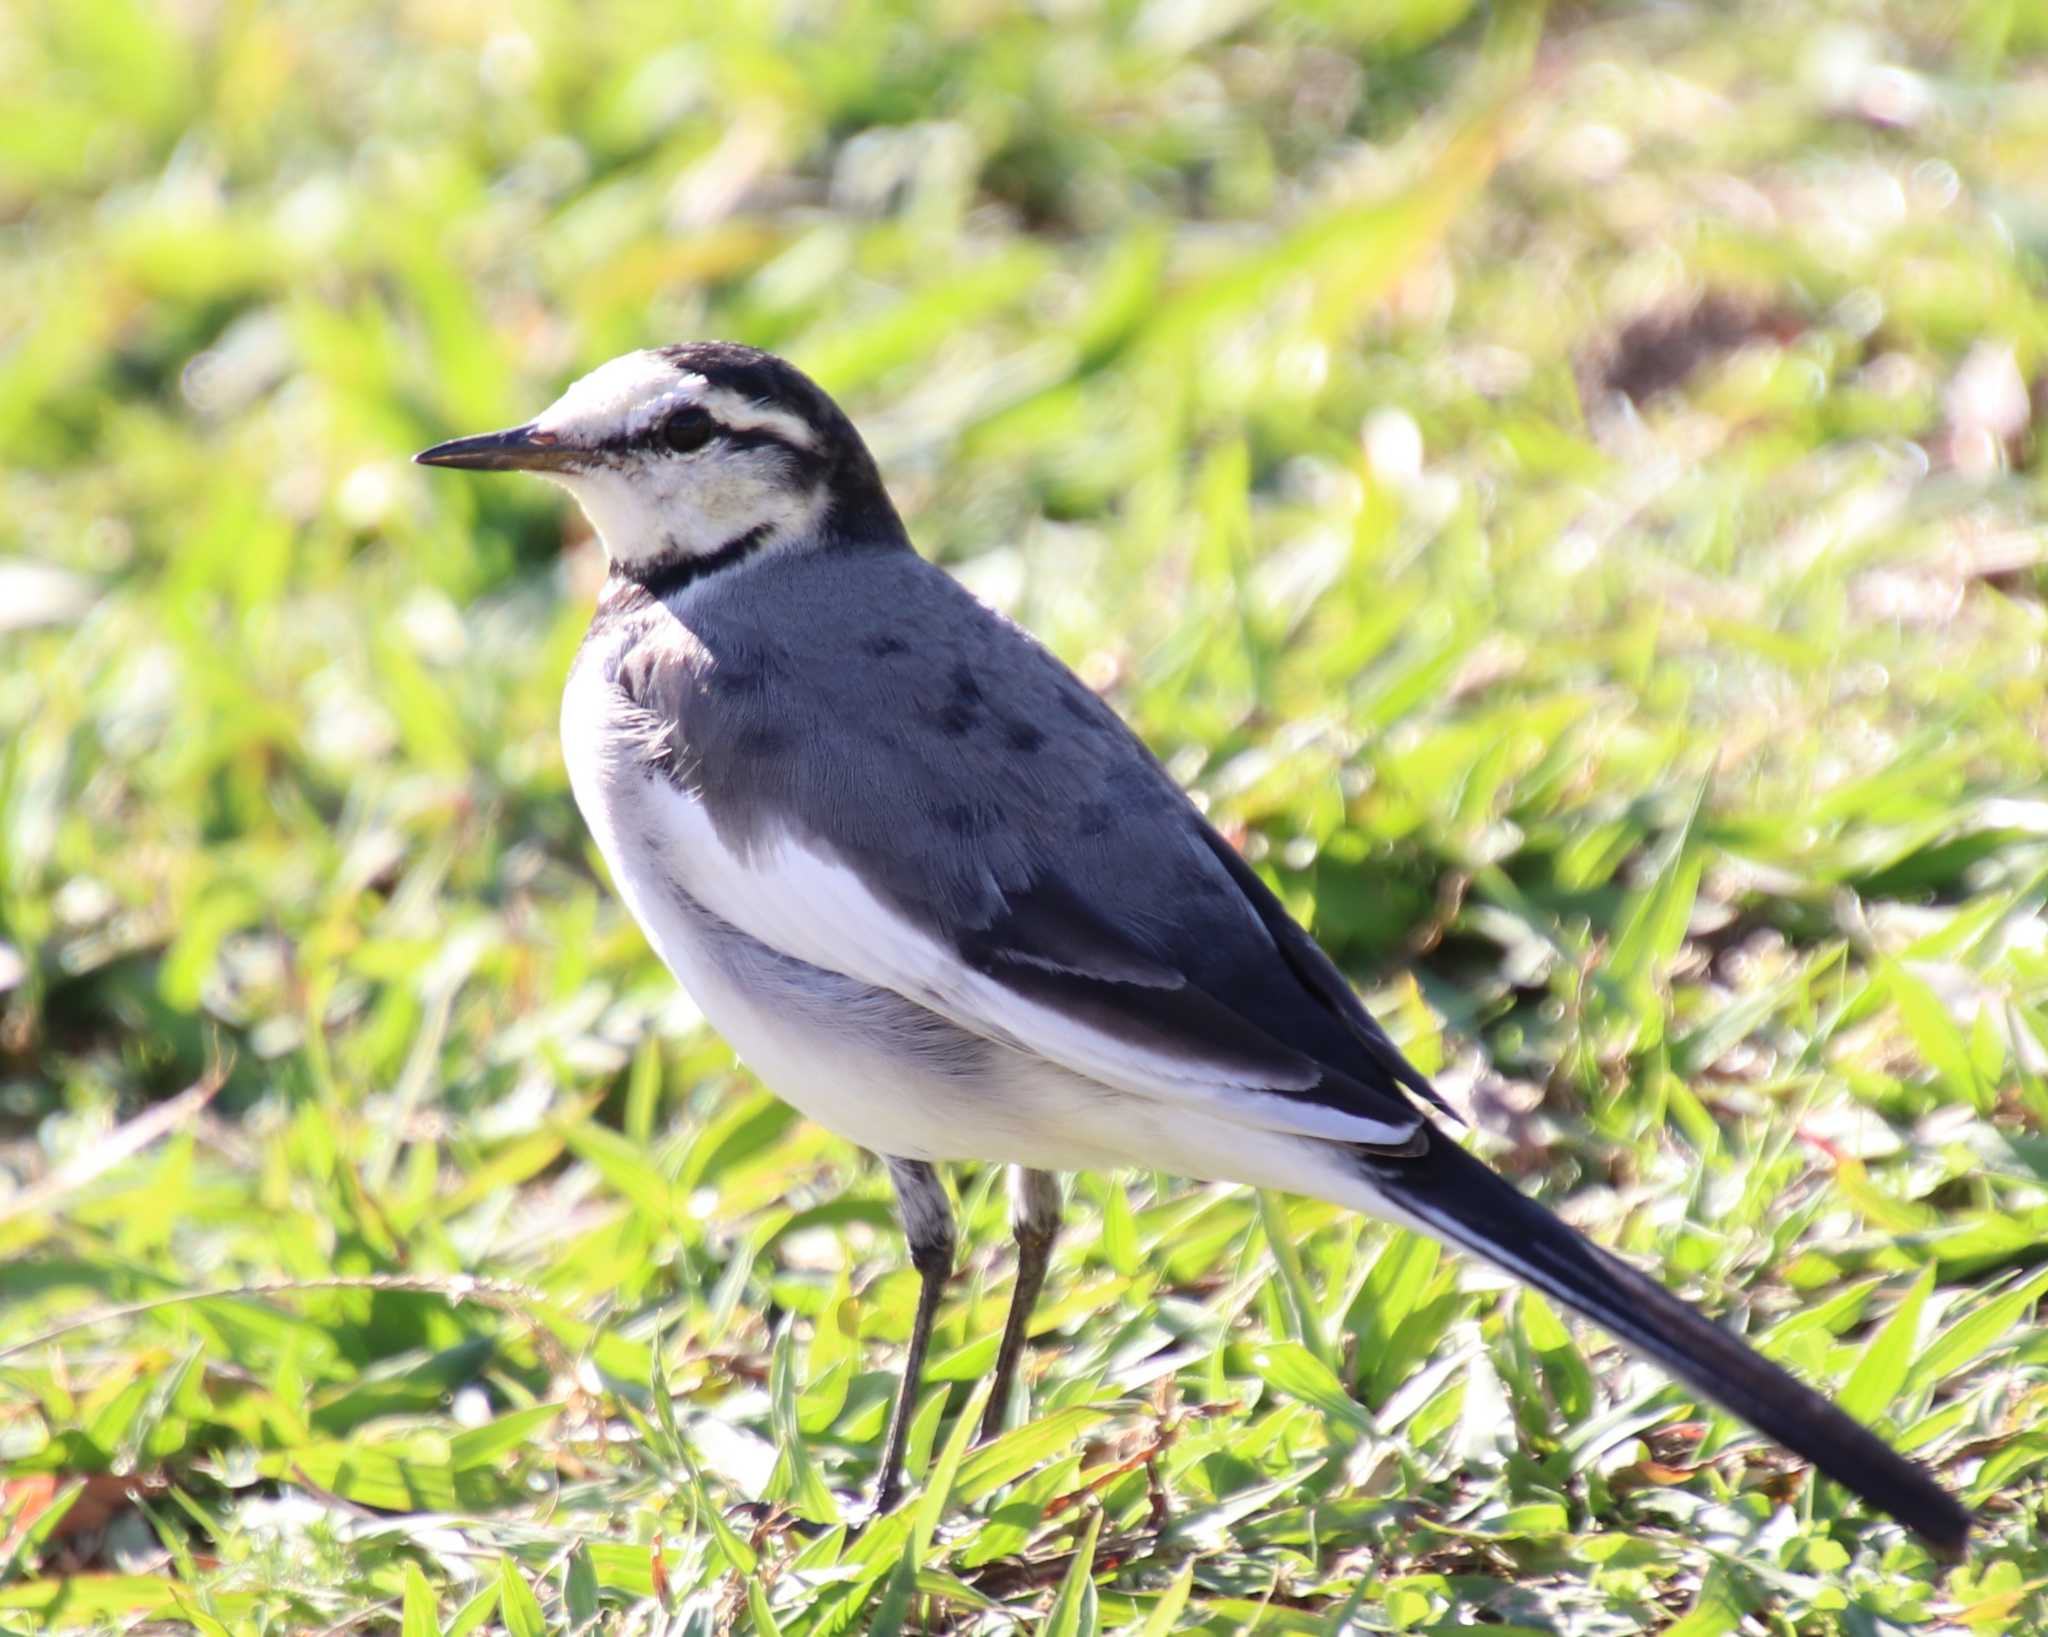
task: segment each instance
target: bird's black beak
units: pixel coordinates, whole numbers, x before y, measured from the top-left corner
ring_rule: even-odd
[[[537,431],[531,424],[503,431],[448,441],[423,451],[413,458],[417,464],[480,471],[557,471],[578,463],[584,452],[561,444],[553,432]]]

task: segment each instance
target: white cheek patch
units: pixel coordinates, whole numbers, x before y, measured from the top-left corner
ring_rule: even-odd
[[[546,474],[574,494],[613,562],[627,566],[676,552],[710,553],[751,532],[765,530],[764,547],[805,537],[817,521],[825,503],[824,490],[791,486],[787,457],[767,448],[719,448],[715,443],[692,457],[665,457],[656,453],[628,464]]]
[[[723,446],[715,440],[702,451],[686,458],[650,461],[648,474],[669,490],[671,507],[689,507],[714,529],[724,528],[732,535],[767,524],[778,532],[810,513],[814,496],[808,487],[794,487],[789,458],[773,448]]]

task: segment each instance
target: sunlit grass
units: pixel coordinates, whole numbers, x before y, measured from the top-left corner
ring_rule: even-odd
[[[2026,6],[1479,9],[1458,5],[727,6],[162,8],[93,0],[31,8],[8,41],[0,191],[0,1505],[0,1628],[190,1623],[204,1630],[1111,1631],[1863,1632],[1931,1624],[2018,1634],[2046,1621],[2048,1029],[2048,553],[2036,412],[2048,358],[2048,34]],[[958,1175],[968,1254],[937,1336],[904,1509],[858,1532],[915,1290],[878,1169],[753,1087],[656,964],[610,891],[566,792],[554,715],[598,569],[580,526],[543,486],[424,480],[413,449],[530,414],[577,371],[631,346],[714,333],[777,347],[820,375],[871,435],[919,543],[1044,636],[1130,716],[1464,1106],[1495,1163],[1926,1458],[1983,1518],[1972,1564],[1946,1574],[1905,1534],[1483,1269],[1326,1206],[1144,1176],[1076,1178],[1015,1431],[967,1447],[1010,1284],[1000,1175]]]

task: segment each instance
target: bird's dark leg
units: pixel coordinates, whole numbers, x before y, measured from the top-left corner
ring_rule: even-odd
[[[1003,1431],[1009,1400],[1032,1312],[1043,1285],[1060,1222],[1061,1200],[1058,1179],[1051,1173],[1018,1166],[1011,1170],[1012,1225],[1019,1253],[1016,1281],[994,1370],[991,1393],[980,1429],[980,1438],[985,1442]]]
[[[934,1168],[926,1162],[884,1156],[897,1196],[899,1214],[909,1245],[912,1262],[922,1281],[899,1392],[889,1426],[877,1495],[877,1517],[893,1509],[901,1495],[901,1475],[911,1420],[920,1389],[921,1376],[937,1306],[954,1266],[955,1228],[946,1192]]]

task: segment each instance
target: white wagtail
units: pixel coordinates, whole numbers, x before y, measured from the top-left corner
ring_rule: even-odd
[[[1058,1223],[1057,1170],[1135,1166],[1309,1194],[1382,1216],[1477,1254],[1603,1326],[1949,1553],[1963,1548],[1970,1515],[1925,1471],[1654,1281],[1598,1248],[1444,1136],[1423,1105],[1450,1111],[1368,1014],[1338,970],[1112,710],[1044,648],[914,551],[862,438],[831,398],[790,364],[739,344],[693,343],[622,356],[584,378],[530,424],[425,450],[429,466],[538,472],[572,492],[601,537],[611,572],[566,687],[562,733],[573,792],[629,909],[673,973],[761,1080],[809,1116],[885,1158],[922,1290],[878,1480],[879,1506],[892,1507],[932,1320],[955,1256],[955,1225],[934,1161],[1009,1162],[1019,1270],[981,1431],[998,1432]]]

